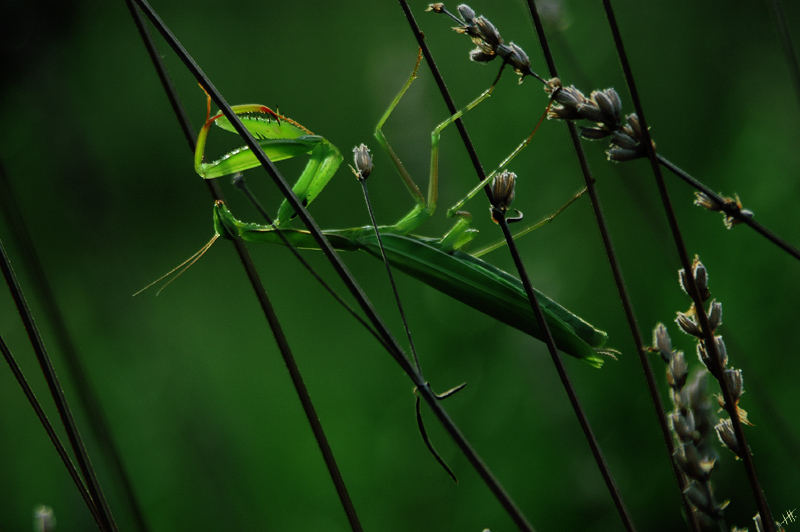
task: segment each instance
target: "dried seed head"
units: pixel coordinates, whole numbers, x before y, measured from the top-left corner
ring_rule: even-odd
[[[721,211],[721,205],[717,203],[714,199],[703,192],[699,191],[695,191],[695,199],[693,204],[711,211]]]
[[[722,321],[722,304],[716,300],[712,300],[709,306],[708,313],[708,317],[710,325],[711,331],[714,332],[721,325]]]
[[[692,411],[689,410],[684,413],[677,411],[675,411],[669,414],[669,420],[673,429],[680,441],[685,442],[694,441],[698,436],[695,429],[694,417]]]
[[[553,77],[545,81],[544,91],[551,97],[553,93],[562,88],[562,84],[560,78],[556,77]]]
[[[683,331],[688,334],[702,339],[703,335],[699,325],[695,321],[693,315],[681,312],[677,312],[676,322]]]
[[[444,3],[430,3],[425,10],[426,12],[443,13],[444,11]]]
[[[507,170],[505,170],[493,178],[491,187],[494,206],[505,211],[514,199],[515,190],[516,174]]]
[[[625,124],[614,132],[610,148],[606,152],[609,160],[620,162],[631,160],[645,156],[646,152],[642,143],[642,131],[636,114],[630,114],[625,117]]]
[[[717,335],[719,336],[715,336],[715,343],[720,360],[720,365],[724,368],[726,367],[728,362],[728,358],[726,346],[722,337],[723,336]]]
[[[373,168],[373,162],[369,148],[363,143],[358,146],[353,148],[355,171],[359,179],[366,179],[370,174]]]
[[[699,257],[695,255],[692,266],[692,273],[701,298],[704,302],[710,298],[710,292],[708,286],[708,273],[705,267],[699,259]]]
[[[593,91],[589,98],[594,101],[601,112],[603,117],[600,121],[610,130],[614,131],[620,128],[622,112],[622,102],[617,92],[612,88],[605,88],[607,89]]]
[[[695,507],[706,514],[710,514],[713,510],[708,494],[705,490],[700,488],[696,482],[692,482],[684,491],[685,494],[690,503]]]
[[[498,222],[497,216],[504,216],[507,210],[514,198],[515,194],[515,190],[516,174],[507,170],[505,170],[493,178],[491,186],[492,198],[492,216],[495,221]]]
[[[466,4],[461,4],[456,7],[459,13],[465,21],[469,24],[473,23],[474,18],[475,20],[476,15],[475,11],[469,6]],[[443,4],[440,5],[443,7]]]
[[[44,505],[39,505],[34,510],[34,520],[35,530],[43,532],[52,532],[56,530],[57,523],[53,509],[51,507]]]
[[[688,365],[685,359],[684,353],[681,350],[673,353],[672,357],[668,364],[667,377],[669,385],[673,388],[680,389],[684,386],[688,375]]]
[[[590,98],[577,106],[577,110],[580,114],[582,118],[600,124],[602,124],[604,117],[603,113],[597,103]]]
[[[686,387],[689,407],[696,413],[701,412],[705,409],[709,408],[709,401],[706,393],[707,383],[707,372],[701,370],[695,373],[692,379]]]
[[[686,442],[681,447],[682,453],[679,454],[678,459],[679,466],[692,479],[702,482],[707,481],[715,464],[715,457],[712,455],[705,455],[699,451],[697,447],[692,443]]]
[[[608,130],[603,127],[581,127],[581,137],[590,140],[600,140],[605,138],[609,136],[612,132]]]
[[[551,106],[548,112],[548,119],[563,119],[568,120],[581,119],[582,115],[578,112],[577,107],[587,101],[582,92],[572,85],[568,87],[562,87],[561,82],[559,78],[551,78],[544,87],[545,92],[552,98],[555,104]]]
[[[743,393],[743,380],[742,371],[739,369],[728,369],[724,371],[724,377],[728,387],[733,397],[734,403],[737,404]]]
[[[522,83],[524,76],[531,74],[531,62],[525,51],[515,43],[511,42],[508,46],[510,53],[506,59],[519,77],[519,83]]]
[[[715,428],[719,441],[740,458],[742,456],[741,449],[739,446],[734,432],[732,423],[730,418],[726,418],[719,421]]]
[[[487,19],[482,15],[481,15],[474,19],[474,23],[472,25],[475,29],[476,34],[475,36],[491,47],[494,48],[503,43],[503,40],[495,26]],[[474,12],[472,14],[474,18]]]
[[[695,194],[694,204],[711,211],[718,211],[722,213],[723,217],[723,222],[726,228],[729,229],[742,222],[744,218],[753,218],[754,214],[750,209],[744,209],[741,201],[738,195],[732,197],[721,196],[722,204],[716,199],[698,190]]]
[[[658,323],[653,331],[653,348],[658,351],[664,361],[667,362],[672,358],[672,348],[671,339],[665,325],[662,323]]]
[[[695,256],[691,268],[691,273],[698,291],[701,301],[706,302],[710,297],[710,292],[708,286],[708,274],[705,267],[696,255]],[[684,271],[682,268],[679,272],[679,282],[682,289],[686,294],[691,296],[691,292],[690,287],[687,283],[687,279]]]
[[[469,57],[471,61],[478,62],[488,62],[494,59],[497,56],[493,53],[488,53],[480,47],[477,47],[469,52]]]

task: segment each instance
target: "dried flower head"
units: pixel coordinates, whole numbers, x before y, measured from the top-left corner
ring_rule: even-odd
[[[370,174],[373,168],[373,163],[371,154],[369,148],[363,143],[358,146],[353,148],[354,163],[355,167],[354,171],[359,179],[366,179]]]
[[[579,106],[585,104],[587,100],[583,93],[574,86],[562,87],[558,78],[552,78],[545,87],[545,90],[555,103],[550,108],[548,112],[548,119],[554,119],[575,120],[584,118],[578,110]]]
[[[740,223],[745,219],[754,217],[754,212],[748,209],[744,209],[741,201],[738,195],[732,197],[721,196],[722,204],[711,196],[696,190],[694,204],[708,210],[721,212],[723,216],[723,222],[726,228],[730,229],[734,226]]]
[[[504,217],[515,196],[515,192],[516,174],[508,170],[504,170],[493,178],[491,185],[492,199],[492,217],[495,222],[499,222],[498,216]]]
[[[672,357],[672,346],[671,339],[665,325],[662,323],[658,323],[653,331],[653,347],[661,356],[664,361],[668,363]]]
[[[722,321],[722,304],[716,300],[712,300],[709,306],[708,315],[711,330],[714,332],[721,325]]]
[[[724,372],[724,377],[725,379],[734,401],[737,405],[744,391],[743,386],[743,377],[741,369],[726,369]]]
[[[733,425],[730,418],[724,418],[714,427],[720,442],[737,455],[737,457],[742,457],[741,449],[739,445],[733,429]]]
[[[692,277],[698,290],[701,301],[706,302],[710,297],[710,291],[708,287],[708,274],[706,268],[695,254],[691,268]],[[679,272],[679,282],[682,289],[686,294],[691,296],[691,291],[686,278],[684,270],[682,268]]]
[[[667,376],[669,385],[673,388],[679,389],[683,387],[686,381],[688,374],[688,365],[685,359],[685,354],[681,351],[675,351],[668,364]]]
[[[469,36],[475,46],[469,53],[470,60],[477,62],[487,63],[499,56],[505,64],[509,64],[518,76],[520,84],[526,75],[533,75],[539,77],[531,69],[531,62],[525,51],[519,46],[512,42],[506,44],[495,25],[483,15],[478,15],[469,5],[461,4],[457,7],[458,15],[453,14],[447,10],[443,3],[434,3],[429,5],[426,11],[445,14],[457,22],[457,26],[453,27],[454,31]]]
[[[677,312],[676,322],[683,331],[688,334],[702,339],[703,335],[700,326],[696,323],[693,312],[691,313]]]
[[[641,126],[637,115],[635,113],[625,116],[625,122],[620,129],[615,131],[612,137],[611,147],[606,151],[609,160],[618,162],[622,162],[646,156],[646,150],[642,141],[643,138]],[[651,142],[654,149],[655,149],[655,142]]]

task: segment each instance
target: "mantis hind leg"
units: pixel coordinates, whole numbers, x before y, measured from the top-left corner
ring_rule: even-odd
[[[546,107],[543,113],[531,133],[522,141],[518,144],[512,152],[501,161],[499,165],[474,187],[467,193],[465,197],[449,208],[447,212],[448,217],[452,217],[462,210],[465,204],[477,194],[486,186],[487,186],[496,175],[508,166],[508,165],[524,148],[528,146],[546,117],[552,101]]]
[[[389,155],[406,187],[414,200],[415,205],[410,212],[394,224],[393,228],[398,232],[407,233],[417,228],[423,221],[431,216],[435,210],[438,199],[438,177],[439,143],[442,131],[449,125],[490,96],[494,89],[494,84],[460,110],[438,125],[431,133],[431,155],[427,195],[423,195],[422,191],[410,175],[388,141],[382,128],[410,86],[416,78],[422,57],[421,49],[412,72],[381,118],[376,126],[374,134],[379,143]],[[462,227],[457,223],[454,229]]]

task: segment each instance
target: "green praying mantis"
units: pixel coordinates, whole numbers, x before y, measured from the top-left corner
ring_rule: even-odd
[[[463,109],[445,120],[433,130],[427,196],[423,193],[405,169],[383,134],[383,126],[416,77],[421,59],[420,55],[411,75],[388,107],[375,128],[375,137],[390,156],[414,201],[414,206],[394,224],[378,226],[387,258],[391,265],[456,299],[500,321],[540,339],[544,338],[519,279],[462,249],[475,235],[469,213],[452,209],[447,213],[458,218],[452,228],[439,238],[420,236],[414,233],[435,211],[438,195],[438,169],[439,141],[442,130],[488,96],[489,89]],[[309,205],[321,192],[343,162],[342,154],[334,145],[297,122],[262,105],[238,105],[231,108],[254,136],[267,156],[274,162],[308,155],[308,161],[292,191],[304,205]],[[559,350],[599,367],[613,350],[603,349],[608,335],[537,290],[537,297]],[[213,209],[215,237],[238,238],[248,242],[289,243],[297,248],[318,249],[309,231],[289,227],[295,212],[284,198],[271,226],[238,220],[222,201],[216,202]],[[232,124],[220,114],[210,117],[210,101],[207,118],[198,136],[194,160],[195,170],[204,179],[219,178],[259,166],[259,162],[249,148],[244,146],[231,151],[212,162],[204,162],[207,137],[212,125],[235,134]],[[362,250],[380,259],[381,253],[373,226],[325,229],[323,233],[336,250],[349,251]],[[517,150],[501,164],[500,169],[514,156]],[[477,186],[471,194],[482,188]]]

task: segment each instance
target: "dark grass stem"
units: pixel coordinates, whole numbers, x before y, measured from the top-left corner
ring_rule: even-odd
[[[66,325],[63,314],[58,306],[54,293],[18,204],[12,185],[6,173],[4,165],[0,164],[0,206],[20,250],[27,270],[31,277],[33,288],[43,305],[48,322],[53,326],[55,337],[67,369],[70,381],[75,388],[78,400],[86,415],[90,430],[97,441],[98,445],[109,461],[113,470],[113,476],[119,480],[126,500],[132,515],[139,530],[145,531],[149,530],[140,504],[118,447],[112,436],[111,429],[98,397],[91,385],[90,380]]]
[[[795,86],[795,94],[800,104],[800,66],[791,35],[787,23],[784,9],[781,0],[771,0],[770,2],[776,25],[778,34],[792,79]]]
[[[676,478],[685,515],[694,531],[699,532],[700,528],[695,515],[683,493],[688,484],[685,476],[680,470],[674,460],[675,447],[666,417],[664,407],[652,369],[640,329],[607,226],[593,177],[575,125],[573,121],[564,121],[579,162],[590,197],[598,229],[601,236],[608,260],[636,349],[661,431],[669,462]],[[533,0],[528,0],[528,6],[551,77],[558,77],[558,72],[540,16]]]
[[[369,216],[379,247],[381,254],[381,258],[384,264],[398,311],[400,316],[413,358],[417,373],[424,381],[424,377],[419,358],[407,320],[406,316],[391,268],[387,258],[372,206],[369,196],[366,178],[359,177],[358,180],[361,186],[365,202]]]
[[[32,346],[67,435],[91,498],[94,503],[100,518],[101,530],[117,531],[117,527],[109,506],[98,481],[84,444],[51,361],[19,283],[14,272],[9,258],[3,245],[0,240],[0,267],[15,303],[19,315],[22,320]]]
[[[409,345],[417,372],[420,378],[424,380],[419,357],[414,342],[390,264],[388,260],[369,196],[366,176],[362,176],[359,169],[356,174],[361,187],[371,224],[373,228],[392,291]],[[415,410],[418,429],[427,449],[437,462],[454,482],[459,482],[454,472],[438,452],[431,441],[423,421],[419,395],[415,401]]]
[[[622,520],[627,530],[635,530],[609,469],[605,461],[572,385],[557,352],[555,344],[533,291],[524,266],[521,261],[504,216],[499,216],[500,224],[530,302],[540,326],[546,335],[548,348],[562,383],[578,418],[598,466]],[[457,109],[451,97],[423,35],[410,9],[406,0],[398,0],[413,33],[440,90],[442,96],[451,115],[456,113]],[[455,121],[465,147],[473,164],[479,181],[485,180],[485,173],[469,136],[460,118]],[[493,198],[488,183],[484,190],[491,202]]]
[[[276,231],[285,246],[289,249],[295,258],[320,284],[334,299],[337,303],[356,319],[363,327],[375,337],[377,341],[386,347],[385,342],[373,327],[352,308],[347,302],[342,299],[302,256],[296,248],[281,231]],[[247,184],[243,174],[239,173],[234,176],[233,183],[262,216],[268,225],[273,225],[273,220],[261,203],[255,196]]]
[[[663,178],[644,114],[643,108],[623,44],[621,35],[610,0],[603,0],[603,4],[628,87],[642,128],[643,140],[662,202],[679,256],[689,293],[693,301],[704,338],[705,345],[712,363],[711,371],[716,374],[725,402],[725,408],[730,416],[736,438],[742,450],[741,456],[761,519],[766,532],[774,532],[776,529],[774,520],[761,487],[751,454],[728,382],[723,376],[723,370],[715,339],[697,286],[692,275],[691,264]]]
[[[72,461],[30,386],[23,374],[12,353],[0,335],[0,349],[13,374],[43,427],[76,486],[100,530],[104,529],[103,521],[89,493]]]
[[[371,303],[334,250],[304,206],[300,203],[278,171],[265,155],[255,140],[197,64],[145,0],[125,0],[130,7],[133,1],[147,16],[190,72],[203,87],[253,152],[267,173],[271,177],[300,219],[304,223],[339,276],[353,295],[388,347],[387,351],[418,388],[419,392],[450,436],[520,530],[533,530],[533,528],[502,486],[472,447],[441,405],[429,385],[420,378],[396,341],[378,316]],[[137,21],[138,13],[132,8],[132,13]],[[144,39],[148,46],[152,46],[152,42]],[[145,28],[141,24],[140,31]]]
[[[740,209],[731,205],[721,196],[712,190],[706,185],[661,155],[656,152],[656,158],[659,164],[668,169],[685,182],[697,190],[702,192],[713,199],[720,207],[725,214],[734,218],[738,221],[747,225],[773,243],[795,258],[800,260],[800,250],[791,245],[751,217],[743,215]]]
[[[537,299],[509,228],[505,217],[499,216],[497,218],[512,257],[539,325],[544,332],[547,348],[562,384],[580,424],[605,483],[625,528],[629,531],[634,531],[635,527],[623,501],[620,493],[613,478],[594,434],[561,359],[558,354],[555,342]]]
[[[363,529],[320,421],[282,328],[250,256],[241,239],[234,239],[233,243],[274,337],[318,446],[352,530],[359,531]],[[195,143],[189,123],[154,44],[137,9],[130,0],[126,0],[127,5],[177,117],[193,154]],[[148,4],[139,3],[138,7],[143,9],[162,33],[165,28]],[[222,200],[222,195],[217,183],[207,180],[205,181],[214,200]]]

